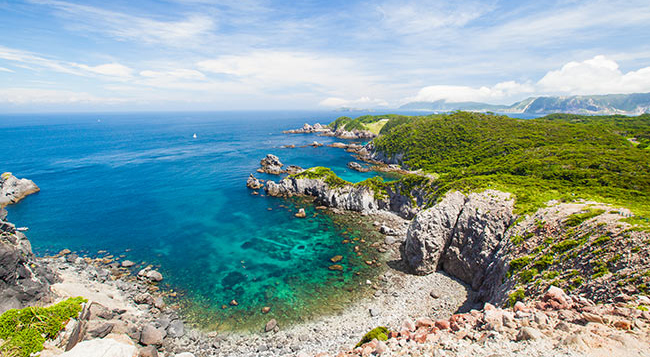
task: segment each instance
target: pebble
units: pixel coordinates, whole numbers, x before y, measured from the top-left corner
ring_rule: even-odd
[[[265,326],[265,332],[269,332],[273,330],[277,327],[277,321],[274,319],[272,319],[268,321]]]

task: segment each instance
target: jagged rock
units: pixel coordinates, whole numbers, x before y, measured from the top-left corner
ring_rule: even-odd
[[[299,166],[295,165],[290,165],[286,167],[286,171],[289,175],[293,175],[298,174],[304,171],[304,169]]]
[[[444,254],[441,261],[443,270],[471,285],[473,289],[478,290],[483,283],[488,267],[493,261],[495,253],[507,230],[514,220],[514,201],[510,194],[492,190],[488,190],[481,193],[473,193],[469,194],[457,221],[449,245]]]
[[[264,185],[261,181],[256,178],[251,173],[247,180],[246,186],[249,188],[254,189],[258,189],[263,187]]]
[[[271,154],[267,154],[265,158],[263,158],[260,162],[262,172],[270,174],[280,174],[286,172],[282,168],[283,164],[282,163],[277,156]]]
[[[295,215],[295,217],[301,218],[305,218],[306,217],[306,213],[304,209],[302,208],[300,208],[298,212]]]
[[[26,179],[18,179],[9,172],[6,172],[0,175],[0,207],[15,203],[27,196],[40,190],[33,181]]]
[[[517,341],[536,340],[538,340],[542,338],[542,334],[537,330],[533,328],[529,327],[521,327],[516,337]]]
[[[110,310],[102,305],[96,302],[92,302],[89,307],[89,319],[93,319],[100,318],[107,320],[109,320],[113,318],[114,317],[114,313]]]
[[[103,338],[107,336],[113,329],[114,325],[109,323],[98,323],[100,324],[95,324],[95,326],[89,328],[87,332],[91,337],[96,338]]]
[[[49,298],[50,294],[49,285],[57,280],[55,273],[40,264],[35,258],[29,240],[20,232],[16,231],[15,226],[8,222],[0,221],[0,313],[13,308],[21,308]]]
[[[138,352],[138,357],[158,357],[158,353],[157,349],[153,346],[145,346],[147,347],[140,348]]]
[[[429,209],[421,212],[417,214],[410,224],[407,233],[404,249],[404,257],[407,263],[416,273],[423,274],[431,273],[437,269],[441,256],[444,252],[451,238],[459,215],[465,203],[465,196],[459,192],[453,192],[446,195],[441,202]]]
[[[348,168],[361,172],[366,172],[370,171],[370,169],[365,167],[360,164],[356,162],[349,162],[347,165]]]

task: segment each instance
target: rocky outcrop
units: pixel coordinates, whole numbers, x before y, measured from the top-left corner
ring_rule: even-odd
[[[263,187],[264,185],[259,179],[255,178],[253,174],[250,174],[249,179],[248,177],[246,185],[248,188],[255,189],[259,189]]]
[[[4,172],[0,177],[0,207],[15,203],[27,196],[40,190],[33,181],[26,179],[18,179],[9,172]]]
[[[305,123],[302,128],[283,131],[283,133],[288,134],[305,134],[316,133],[322,136],[334,136],[343,139],[370,139],[376,137],[377,135],[369,131],[365,130],[359,130],[355,129],[351,131],[347,131],[342,128],[340,128],[335,131],[330,128],[331,127],[320,125],[322,124],[317,123],[312,126],[306,123]]]
[[[365,167],[360,164],[356,162],[349,162],[347,165],[347,167],[353,170],[361,172],[366,172],[370,171],[370,168]]]
[[[275,174],[277,175],[286,172],[282,168],[283,164],[276,155],[268,154],[260,161],[261,168],[256,171],[270,174]]]
[[[20,308],[40,302],[48,300],[50,296],[50,284],[56,281],[56,277],[54,273],[37,262],[31,248],[31,244],[25,235],[17,230],[12,223],[5,221],[7,213],[2,206],[17,202],[27,195],[39,191],[38,187],[30,180],[24,179],[18,179],[9,173],[3,173],[0,179],[0,190],[2,194],[0,198],[0,313],[12,308]]]
[[[298,174],[305,170],[301,167],[296,165],[290,165],[286,167],[286,170],[287,174],[292,175]]]
[[[302,134],[317,133],[328,132],[332,130],[328,127],[324,126],[319,123],[314,124],[313,126],[307,123],[305,123],[302,128],[283,131],[283,133],[292,134]]]
[[[331,187],[323,179],[296,178],[290,177],[282,180],[277,183],[272,181],[267,181],[265,189],[268,195],[273,196],[282,196],[286,197],[295,196],[310,196],[315,198],[317,204],[335,208],[363,212],[371,212],[386,207],[385,203],[377,200],[373,197],[374,193],[368,187],[360,186],[345,185],[341,187]]]
[[[473,289],[479,289],[483,283],[488,268],[493,261],[498,247],[515,217],[513,213],[514,201],[509,194],[492,190],[466,195],[456,191],[447,194],[442,201],[433,207],[416,215],[409,227],[404,250],[404,259],[415,272],[425,274],[432,272],[439,268],[471,285]]]

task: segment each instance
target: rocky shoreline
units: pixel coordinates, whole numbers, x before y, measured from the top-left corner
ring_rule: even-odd
[[[320,136],[332,136],[343,139],[372,139],[378,135],[366,130],[356,130],[348,131],[341,128],[334,130],[328,126],[324,126],[319,123],[314,124],[313,126],[307,123],[305,123],[302,128],[296,129],[286,130],[282,133],[289,134],[317,134]]]

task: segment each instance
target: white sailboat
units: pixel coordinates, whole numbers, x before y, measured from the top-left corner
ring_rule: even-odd
[[[195,139],[197,138],[197,134],[195,132],[193,135],[194,140]]]

